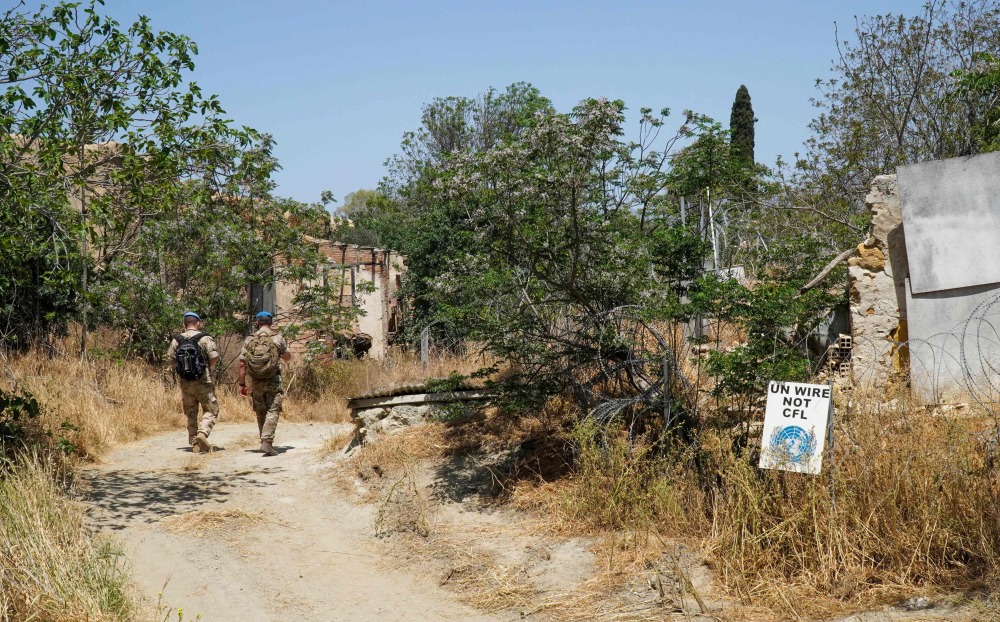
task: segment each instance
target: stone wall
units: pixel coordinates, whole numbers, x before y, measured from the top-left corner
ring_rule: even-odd
[[[865,202],[872,215],[872,231],[870,237],[858,247],[857,255],[848,260],[850,280],[850,306],[853,342],[852,361],[852,379],[857,384],[882,385],[905,374],[907,365],[905,350],[898,345],[907,339],[905,299],[906,255],[902,232],[903,218],[896,175],[886,175],[875,178]]]

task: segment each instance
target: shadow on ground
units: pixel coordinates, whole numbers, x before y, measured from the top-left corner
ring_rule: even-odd
[[[447,500],[460,503],[473,499],[486,500],[501,497],[509,490],[513,490],[520,481],[551,482],[567,476],[571,471],[572,451],[567,443],[545,430],[526,435],[512,442],[505,448],[497,448],[487,451],[470,443],[469,428],[478,425],[482,428],[483,418],[474,418],[449,427],[457,442],[449,454],[432,468],[432,496],[439,501]]]
[[[224,503],[234,489],[242,487],[264,487],[273,485],[258,478],[270,471],[266,469],[252,473],[219,473],[116,470],[90,473],[85,476],[85,497],[93,507],[92,520],[105,527],[115,530],[122,530],[131,522],[155,522],[165,517],[191,511],[205,505]]]
[[[500,453],[492,455],[478,455],[468,452],[453,453],[433,467],[432,496],[438,501],[448,500],[460,503],[470,499],[479,499],[496,497],[503,490],[497,474],[509,471],[509,459],[507,453]]]
[[[285,445],[287,446],[282,446],[274,445],[273,448],[278,455],[284,454],[290,450],[294,450],[296,446]],[[250,449],[244,449],[244,453],[253,453],[260,454],[262,453],[260,449],[255,447]]]

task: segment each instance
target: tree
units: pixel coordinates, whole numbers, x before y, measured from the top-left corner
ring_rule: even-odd
[[[199,86],[184,76],[192,68],[197,46],[184,35],[154,31],[144,16],[126,28],[98,12],[102,0],[87,3],[63,3],[28,14],[12,8],[0,26],[0,83],[7,85],[0,98],[0,254],[5,269],[0,278],[0,319],[10,328],[0,336],[4,345],[25,346],[31,338],[63,325],[79,310],[86,354],[86,331],[96,322],[125,331],[124,351],[156,360],[182,308],[195,307],[211,318],[210,331],[240,333],[250,324],[249,290],[277,279],[302,281],[304,295],[316,287],[319,256],[306,236],[326,236],[330,222],[324,207],[274,199],[272,175],[277,168],[271,137],[229,122],[216,96],[204,96]],[[35,322],[32,332],[21,328],[26,318]],[[310,306],[319,306],[322,296],[310,295]]]
[[[674,212],[662,202],[670,150],[678,139],[689,134],[686,124],[664,142],[657,134],[669,111],[656,115],[644,108],[640,131],[643,142],[623,141],[624,103],[592,99],[581,103],[571,114],[539,113],[523,133],[489,149],[457,153],[441,170],[437,199],[441,212],[460,224],[449,233],[461,241],[438,252],[439,267],[428,296],[434,318],[453,324],[471,341],[485,344],[492,353],[521,371],[503,385],[508,392],[504,402],[512,408],[537,403],[558,392],[570,390],[585,408],[593,407],[617,390],[628,396],[621,407],[601,412],[609,420],[623,408],[635,413],[653,403],[662,404],[662,361],[679,348],[669,337],[635,339],[637,330],[682,316],[681,295],[700,270],[703,249],[699,238],[677,223]],[[646,366],[655,360],[655,372]]]
[[[732,107],[730,119],[730,146],[733,152],[733,158],[745,166],[752,167],[755,161],[754,149],[755,145],[755,118],[749,93],[745,85],[741,85],[736,94]]]
[[[899,165],[974,153],[979,149],[973,130],[987,114],[982,100],[967,92],[956,96],[952,74],[972,71],[979,53],[1000,50],[1000,6],[987,0],[960,2],[929,0],[919,15],[911,17],[890,14],[860,18],[855,22],[855,42],[838,42],[839,57],[833,63],[834,78],[816,81],[822,95],[814,102],[820,112],[810,125],[814,135],[808,142],[809,154],[799,165],[812,171],[816,192],[842,196],[852,209],[858,209],[872,179],[879,174],[892,173]]]
[[[256,139],[252,131],[234,129],[225,118],[216,97],[203,97],[197,84],[185,82],[181,72],[193,69],[194,43],[182,35],[153,31],[145,17],[124,29],[115,20],[99,14],[100,0],[87,4],[64,3],[29,14],[8,11],[2,27],[5,45],[0,52],[0,67],[6,68],[7,88],[0,101],[0,170],[7,182],[0,197],[10,210],[41,208],[53,223],[60,222],[45,245],[52,247],[79,247],[77,292],[83,332],[81,351],[86,355],[90,308],[95,302],[90,292],[102,273],[133,248],[145,226],[177,200],[186,178],[201,174],[232,144],[247,146]]]
[[[1000,59],[988,53],[976,54],[973,66],[970,70],[956,72],[955,76],[958,80],[958,86],[954,95],[961,100],[973,102],[972,106],[984,112],[972,126],[976,149],[981,152],[1000,151]]]
[[[410,329],[419,330],[433,320],[431,295],[437,277],[446,271],[446,258],[472,251],[465,215],[450,202],[441,202],[441,186],[450,162],[461,156],[487,151],[525,135],[541,115],[553,112],[552,104],[532,85],[516,82],[501,91],[492,88],[475,98],[461,97],[437,98],[423,108],[421,128],[404,135],[400,153],[388,160],[389,172],[380,185],[374,208],[355,220],[356,227],[373,231],[381,245],[397,250],[407,256],[408,278],[403,291],[412,304],[407,308],[411,314]]]
[[[378,202],[381,197],[378,190],[360,189],[345,195],[343,204],[336,209],[334,214],[336,217],[350,219],[363,218],[376,211]]]

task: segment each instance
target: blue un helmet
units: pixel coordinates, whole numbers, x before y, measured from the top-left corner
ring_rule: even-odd
[[[255,317],[257,321],[262,321],[266,323],[271,323],[273,318],[272,314],[267,311],[262,311],[257,313]]]

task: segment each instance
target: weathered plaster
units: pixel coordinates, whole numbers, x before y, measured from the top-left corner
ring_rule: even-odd
[[[848,260],[850,280],[850,305],[853,343],[852,362],[852,377],[855,383],[881,385],[897,376],[900,350],[897,341],[900,330],[900,319],[905,317],[905,296],[897,280],[898,275],[905,274],[905,252],[899,253],[897,239],[901,234],[903,220],[895,175],[886,175],[875,178],[865,201],[872,214],[872,232],[870,237],[858,247],[857,255]],[[901,266],[897,254],[903,254]]]

